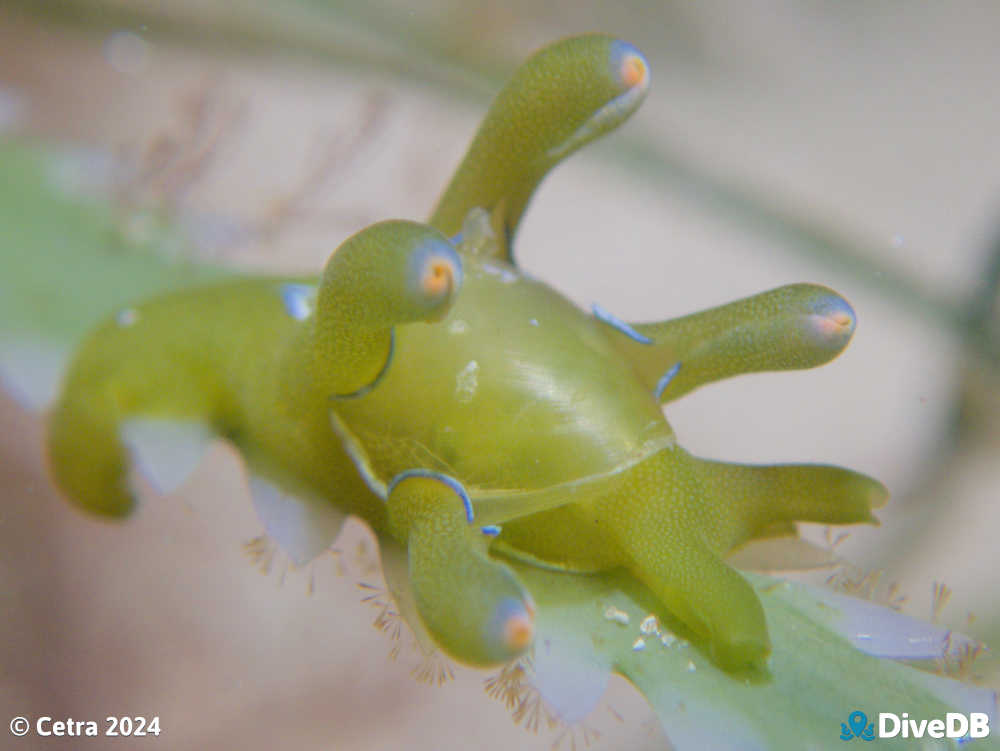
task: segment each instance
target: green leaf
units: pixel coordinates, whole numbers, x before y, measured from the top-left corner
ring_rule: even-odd
[[[544,570],[513,562],[539,606],[533,683],[563,719],[572,724],[585,709],[572,703],[583,696],[595,694],[610,669],[631,681],[652,705],[676,749],[844,749],[840,728],[854,710],[864,711],[877,732],[879,712],[908,713],[913,720],[944,718],[947,712],[995,712],[995,697],[991,692],[954,681],[893,660],[870,656],[853,647],[844,636],[844,608],[853,598],[763,576],[748,576],[761,596],[774,646],[766,673],[733,676],[714,667],[698,639],[657,614],[662,612],[652,594],[625,574],[576,575]],[[919,744],[919,748],[958,748],[956,740],[876,740],[864,748],[878,748],[904,742]],[[855,600],[864,616],[880,608],[888,622],[920,623],[865,601]],[[986,738],[963,747],[978,749],[1000,748],[995,738]],[[926,623],[922,630],[931,635],[936,629]],[[946,638],[940,644],[946,649],[955,643]]]

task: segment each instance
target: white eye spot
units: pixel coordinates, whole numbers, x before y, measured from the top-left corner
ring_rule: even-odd
[[[478,379],[479,365],[475,360],[471,360],[457,375],[456,380],[455,398],[461,403],[468,403],[472,401],[478,388]]]
[[[641,636],[635,640],[632,646],[632,651],[636,652],[644,650],[646,646],[645,640]]]
[[[607,607],[604,613],[604,616],[606,620],[617,622],[621,625],[628,625],[630,621],[630,618],[627,612],[623,611],[612,605]]]
[[[696,667],[694,663],[692,663],[694,662],[689,660],[687,664],[686,671],[690,673],[694,673],[696,671]]]
[[[448,325],[448,332],[452,334],[458,335],[466,333],[469,328],[468,324],[464,320],[456,319]]]
[[[533,326],[538,327],[539,323],[537,319],[533,318],[529,320],[529,324]]]
[[[121,327],[130,327],[139,321],[139,312],[134,308],[128,307],[130,308],[125,308],[118,312],[115,318],[117,325]]]

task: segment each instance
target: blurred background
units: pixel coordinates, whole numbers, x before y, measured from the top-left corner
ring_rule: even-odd
[[[125,235],[142,238],[164,221],[179,228],[185,251],[212,263],[287,271],[317,270],[342,239],[379,218],[426,218],[504,76],[535,48],[567,34],[601,29],[637,43],[650,60],[653,84],[646,104],[625,128],[562,165],[544,184],[518,237],[518,262],[584,306],[595,300],[629,321],[664,319],[799,280],[829,285],[850,300],[860,320],[853,343],[837,361],[814,372],[748,376],[702,389],[666,409],[683,445],[700,455],[748,462],[820,461],[847,465],[881,479],[893,493],[879,528],[852,530],[836,549],[881,590],[906,594],[905,608],[1000,646],[1000,502],[1000,317],[996,303],[1000,275],[1000,6],[993,3],[736,2],[524,2],[266,0],[145,2],[137,0],[8,0],[0,10],[0,140],[50,151],[56,189],[109,201]],[[406,641],[394,660],[392,630],[356,583],[380,584],[372,542],[360,524],[351,524],[335,553],[300,572],[255,545],[255,561],[243,547],[259,533],[237,456],[218,445],[183,492],[147,505],[123,525],[94,521],[61,501],[45,476],[40,418],[0,395],[0,704],[3,714],[101,720],[108,715],[160,715],[161,737],[108,744],[123,747],[324,749],[663,748],[666,739],[641,698],[620,681],[584,728],[525,731],[483,689],[484,673],[461,668],[441,687],[419,681],[420,659]],[[1000,686],[997,660],[983,659],[973,671],[986,685]],[[71,743],[65,739],[15,741],[2,730],[1,747],[21,748]]]

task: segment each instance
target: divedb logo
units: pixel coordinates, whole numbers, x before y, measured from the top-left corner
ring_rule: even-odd
[[[913,719],[905,712],[900,715],[885,712],[879,713],[877,723],[869,722],[866,714],[858,709],[849,714],[847,723],[841,723],[840,739],[850,741],[856,738],[866,741],[872,741],[876,738],[909,738],[918,739],[925,738],[977,739],[988,737],[990,733],[989,716],[985,713],[947,713],[944,718],[922,719]]]

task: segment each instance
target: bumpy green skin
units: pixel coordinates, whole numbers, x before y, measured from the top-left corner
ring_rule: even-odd
[[[852,336],[855,325],[854,313],[845,301],[828,288],[808,283],[785,286],[709,310],[660,323],[635,325],[636,331],[655,340],[653,345],[642,345],[623,337],[618,343],[624,355],[634,363],[643,381],[652,388],[663,373],[663,362],[684,363],[662,394],[663,401],[671,401],[704,384],[740,374],[764,371],[811,368],[825,363],[841,352]]]
[[[464,159],[434,211],[429,223],[451,237],[459,232],[469,210],[475,207],[486,209],[499,242],[497,256],[511,261],[511,244],[522,214],[539,182],[555,164],[580,147],[618,126],[642,103],[648,89],[649,75],[645,60],[631,45],[596,34],[571,38],[542,49],[522,65],[493,102]]]
[[[887,495],[878,482],[847,470],[819,465],[752,467],[700,460],[679,447],[659,405],[703,384],[744,372],[812,367],[836,357],[853,333],[854,315],[844,300],[826,288],[797,284],[678,320],[635,326],[653,341],[645,345],[579,309],[511,264],[509,240],[535,187],[557,160],[629,116],[649,85],[645,62],[634,48],[602,35],[562,41],[533,57],[500,94],[428,226],[398,221],[376,224],[346,241],[326,264],[310,315],[291,316],[281,297],[291,279],[242,279],[153,300],[95,330],[78,353],[49,420],[48,448],[55,480],[75,502],[96,513],[122,517],[134,506],[119,432],[122,421],[138,415],[201,419],[240,448],[252,470],[290,491],[324,499],[407,546],[413,597],[430,635],[454,657],[474,664],[500,663],[531,645],[534,604],[502,556],[577,572],[626,567],[658,596],[664,608],[708,639],[717,664],[734,671],[762,662],[771,646],[757,595],[721,556],[754,537],[793,532],[793,522],[866,523]],[[484,207],[500,241],[494,254],[455,249],[439,230],[452,235],[473,207]],[[665,387],[660,377],[678,362],[681,368]],[[483,534],[482,526],[503,524],[498,538]]]

